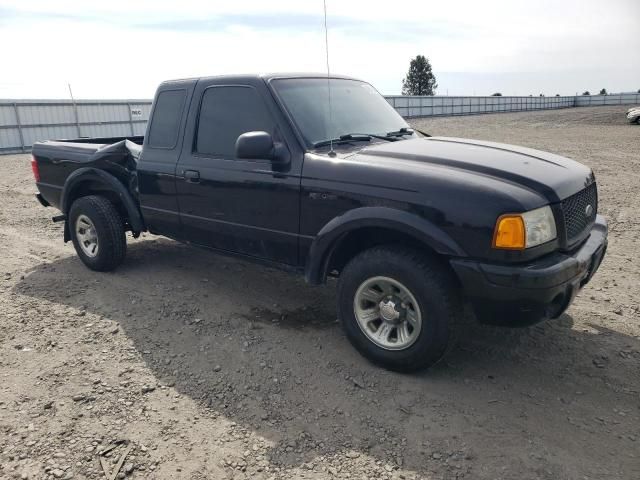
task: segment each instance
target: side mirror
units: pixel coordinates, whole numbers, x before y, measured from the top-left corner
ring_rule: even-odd
[[[245,159],[268,159],[275,163],[286,163],[288,160],[288,153],[282,144],[274,142],[272,137],[269,133],[262,131],[252,131],[240,135],[237,140],[235,146],[235,154],[236,158]]]

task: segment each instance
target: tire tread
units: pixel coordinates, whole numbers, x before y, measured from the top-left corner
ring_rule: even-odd
[[[90,195],[79,198],[72,204],[69,216],[70,220],[75,218],[75,211],[80,210],[87,214],[95,224],[97,229],[101,229],[104,234],[99,240],[100,253],[95,261],[84,256],[76,245],[76,249],[83,262],[90,268],[97,271],[111,271],[121,264],[126,254],[126,239],[123,219],[113,204],[107,198],[96,195]],[[75,246],[77,242],[72,224],[70,226]]]
[[[386,245],[371,248],[354,257],[344,268],[338,281],[338,310],[348,338],[361,353],[375,363],[392,370],[407,372],[428,368],[438,362],[454,345],[463,319],[463,305],[456,280],[453,274],[441,261],[439,257],[422,251],[398,245]],[[397,355],[397,359],[390,360],[387,353],[376,352],[382,350],[367,340],[364,342],[351,332],[346,322],[355,320],[344,316],[343,306],[346,284],[363,269],[371,265],[388,265],[391,264],[399,265],[406,269],[412,269],[418,272],[424,286],[442,307],[448,318],[435,329],[437,337],[428,349],[417,346],[415,353],[408,355]],[[350,297],[349,302],[354,302]],[[359,332],[363,339],[364,335]]]

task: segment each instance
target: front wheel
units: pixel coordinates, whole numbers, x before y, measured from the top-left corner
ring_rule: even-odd
[[[123,219],[113,204],[106,198],[99,196],[92,195],[79,198],[71,206],[68,217],[68,226],[75,249],[82,262],[90,269],[98,271],[109,271],[115,269],[124,259],[126,252],[126,239]]]
[[[399,247],[375,247],[360,254],[350,261],[341,273],[338,285],[338,312],[345,332],[352,344],[369,360],[388,369],[399,371],[412,371],[426,368],[438,362],[450,345],[454,328],[458,325],[463,309],[453,275],[434,258],[416,251]]]

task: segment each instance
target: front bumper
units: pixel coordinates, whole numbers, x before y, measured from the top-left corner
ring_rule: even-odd
[[[597,270],[606,252],[608,227],[605,218],[598,215],[587,240],[579,249],[571,253],[557,252],[523,265],[507,265],[487,264],[472,260],[458,259],[451,260],[451,264],[461,283],[464,293],[471,302],[479,320],[484,323],[507,325],[528,325],[546,319],[559,317],[568,307],[580,289],[590,280]]]

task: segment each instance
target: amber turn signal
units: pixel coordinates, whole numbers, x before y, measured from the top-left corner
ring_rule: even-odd
[[[520,250],[525,249],[525,241],[526,237],[524,220],[521,215],[509,214],[511,215],[503,215],[498,218],[495,229],[493,243],[493,248],[506,249],[515,249]]]

